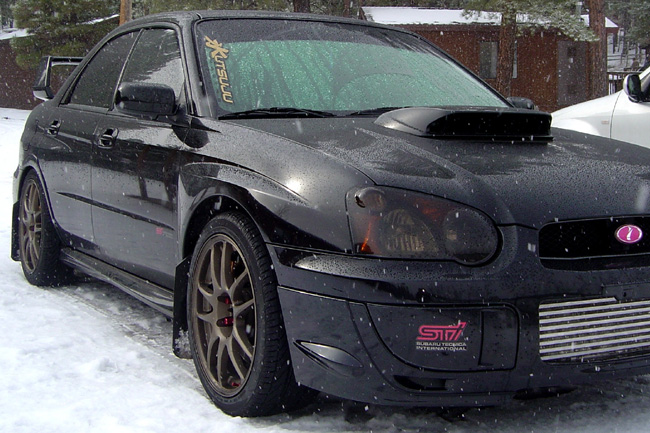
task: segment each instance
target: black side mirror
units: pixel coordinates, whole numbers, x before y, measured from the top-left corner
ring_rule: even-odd
[[[632,102],[640,102],[644,100],[644,95],[641,87],[641,83],[640,78],[638,74],[632,74],[625,77],[623,85],[624,90],[627,95]]]
[[[119,87],[115,99],[115,105],[118,110],[127,113],[139,115],[158,116],[174,115],[176,111],[176,97],[173,89],[166,85],[160,84],[138,83],[122,83]]]
[[[535,104],[531,99],[522,97],[510,97],[506,99],[516,108],[526,109],[533,110],[537,110],[537,106]]]

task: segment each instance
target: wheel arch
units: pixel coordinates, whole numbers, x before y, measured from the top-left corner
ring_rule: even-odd
[[[36,161],[29,161],[19,169],[15,177],[15,185],[14,189],[15,195],[12,210],[11,239],[11,259],[15,261],[20,261],[19,252],[19,245],[18,224],[20,196],[22,192],[25,178],[32,172],[36,175],[43,189],[46,205],[50,215],[53,215],[48,191],[46,183],[41,171]],[[54,218],[51,218],[56,228],[58,227]]]
[[[182,242],[181,249],[182,259],[175,272],[173,316],[173,349],[176,356],[183,358],[191,358],[187,337],[188,328],[187,305],[187,293],[192,255],[201,233],[207,224],[218,215],[227,212],[240,212],[253,223],[262,237],[266,241],[263,231],[250,209],[253,198],[250,194],[243,194],[248,200],[241,200],[242,193],[237,194],[240,198],[235,198],[236,194],[223,192],[203,197],[195,206],[193,206],[183,226],[184,230],[181,235]]]
[[[191,256],[198,240],[201,232],[208,223],[212,219],[219,214],[230,211],[234,211],[244,213],[256,226],[258,231],[262,232],[260,227],[251,213],[244,205],[229,195],[219,194],[204,198],[193,210],[185,226],[186,228],[183,234],[182,251],[182,257],[185,258]]]

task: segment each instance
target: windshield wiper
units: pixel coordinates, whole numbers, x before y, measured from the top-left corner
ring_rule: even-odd
[[[403,108],[409,108],[407,107],[397,107],[392,106],[388,107],[381,107],[357,111],[347,114],[347,116],[368,115],[378,115],[391,111]]]
[[[335,117],[336,115],[330,112],[306,109],[289,107],[274,107],[270,108],[264,108],[226,114],[219,117],[221,119],[253,118],[305,118],[309,117],[316,118]]]

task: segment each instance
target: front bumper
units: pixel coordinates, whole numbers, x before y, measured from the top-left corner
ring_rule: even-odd
[[[528,390],[572,386],[597,380],[650,372],[650,305],[640,300],[650,299],[650,267],[625,267],[587,272],[551,269],[542,265],[536,253],[534,230],[517,227],[503,229],[505,244],[518,246],[502,251],[498,259],[488,266],[470,268],[448,263],[425,263],[356,259],[342,256],[309,254],[281,247],[271,248],[280,285],[279,292],[296,379],[302,384],[342,398],[377,404],[423,406],[483,406],[503,403],[517,394]],[[624,346],[616,347],[619,340],[627,341]]]

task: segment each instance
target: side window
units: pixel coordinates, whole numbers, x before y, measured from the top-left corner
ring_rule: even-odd
[[[99,50],[83,71],[67,103],[107,108],[111,107],[115,89],[125,61],[138,33],[133,32],[114,39],[110,41]]]
[[[644,96],[644,101],[646,101],[650,100],[650,74],[646,74],[644,78],[642,79],[641,84],[641,88],[645,97]]]
[[[172,88],[176,95],[178,102],[182,93],[184,81],[183,68],[176,33],[169,29],[151,29],[143,32],[136,45],[127,63],[123,77],[121,82],[136,83],[164,84]]]

